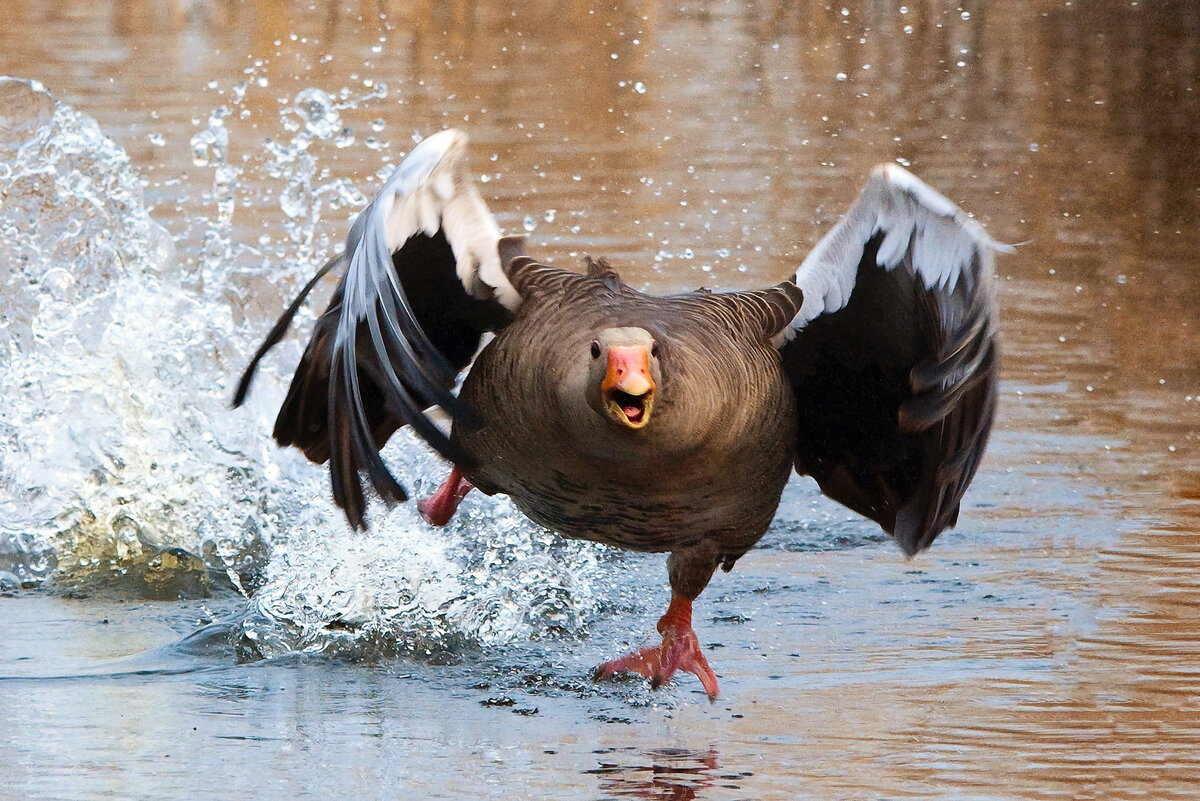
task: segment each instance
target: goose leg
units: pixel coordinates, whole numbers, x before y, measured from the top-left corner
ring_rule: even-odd
[[[676,595],[672,597],[667,613],[660,619],[657,627],[662,637],[662,645],[644,648],[626,656],[600,665],[595,669],[594,680],[601,680],[621,672],[633,672],[650,679],[652,688],[657,688],[671,679],[675,672],[681,670],[692,673],[698,677],[711,701],[715,700],[719,691],[717,680],[700,648],[697,637],[691,625],[692,601]]]
[[[598,681],[621,672],[633,672],[650,679],[652,688],[657,688],[671,679],[675,672],[681,670],[692,673],[700,680],[711,702],[717,698],[719,690],[717,679],[701,650],[698,639],[691,625],[693,600],[703,589],[717,564],[716,559],[709,560],[707,556],[684,551],[672,553],[668,560],[672,589],[672,598],[666,614],[658,621],[657,628],[662,637],[662,644],[641,649],[622,658],[605,663],[596,668],[593,678]]]
[[[425,521],[434,526],[445,526],[452,518],[461,502],[474,486],[465,479],[458,468],[454,467],[449,476],[432,495],[417,501],[418,512]]]

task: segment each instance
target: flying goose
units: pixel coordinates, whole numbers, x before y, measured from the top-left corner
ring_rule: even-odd
[[[466,134],[445,129],[417,144],[350,228],[345,250],[323,267],[280,318],[244,373],[233,404],[242,404],[259,361],[286,331],[298,307],[322,275],[336,268],[343,274],[326,311],[319,318],[274,425],[280,446],[296,445],[315,463],[329,463],[333,497],[354,528],[366,528],[364,481],[387,503],[408,499],[379,454],[388,437],[407,424],[452,465],[448,480],[417,506],[427,522],[444,526],[469,490],[506,494],[531,520],[560,534],[640,551],[666,552],[672,601],[657,626],[663,642],[597,667],[596,679],[631,670],[660,685],[680,669],[695,674],[712,700],[719,687],[691,626],[692,606],[718,566],[727,571],[766,533],[792,470],[815,478],[824,494],[876,522],[911,556],[957,522],[962,498],[984,452],[995,410],[998,354],[992,283],[993,250],[1003,249],[955,205],[895,163],[876,166],[849,210],[785,282],[751,291],[650,296],[625,285],[607,260],[588,260],[585,274],[541,264],[526,254],[523,238],[503,236],[468,172]],[[436,405],[453,420],[447,433],[429,415]]]

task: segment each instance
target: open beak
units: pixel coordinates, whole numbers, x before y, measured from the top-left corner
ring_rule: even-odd
[[[608,362],[606,374],[601,386],[602,393],[607,413],[615,422],[633,429],[640,429],[648,423],[652,409],[655,387],[650,371],[649,354],[643,346],[613,346],[608,349]]]

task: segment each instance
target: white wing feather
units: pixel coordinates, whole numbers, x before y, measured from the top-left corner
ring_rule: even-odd
[[[360,235],[353,246],[345,296],[356,319],[361,319],[367,299],[375,296],[371,289],[383,275],[394,285],[399,283],[390,257],[416,233],[433,236],[441,228],[455,256],[457,275],[465,290],[475,298],[492,293],[510,311],[520,305],[519,295],[503,273],[497,247],[501,232],[468,172],[466,159],[467,135],[460,130],[448,129],[429,136],[414,148],[390,176],[379,193],[355,223]]]
[[[842,220],[816,245],[797,270],[796,282],[804,292],[803,306],[791,325],[794,334],[818,316],[844,309],[854,289],[858,268],[865,246],[876,234],[882,234],[877,256],[877,266],[890,271],[900,264],[911,245],[915,268],[926,288],[951,292],[959,280],[975,280],[970,271],[976,253],[986,257],[993,250],[1012,251],[1012,247],[992,241],[980,224],[969,218],[959,207],[897,164],[886,163],[874,168],[863,190]],[[989,258],[980,258],[979,263],[989,263]]]

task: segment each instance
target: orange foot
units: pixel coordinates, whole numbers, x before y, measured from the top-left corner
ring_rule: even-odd
[[[676,671],[681,670],[692,673],[699,678],[711,702],[717,698],[719,690],[716,677],[702,652],[691,624],[692,601],[674,595],[667,613],[659,620],[657,628],[662,635],[662,646],[647,647],[619,659],[604,663],[595,669],[593,679],[599,681],[620,672],[633,672],[650,679],[652,688],[657,688],[670,680]]]
[[[417,501],[418,512],[427,523],[436,526],[445,526],[452,518],[463,499],[473,488],[472,484],[464,478],[458,468],[454,466],[447,480],[430,496]]]

